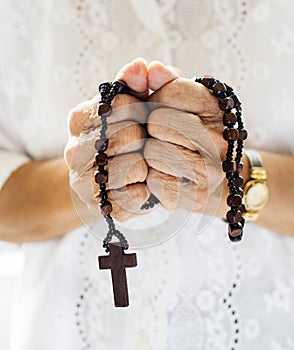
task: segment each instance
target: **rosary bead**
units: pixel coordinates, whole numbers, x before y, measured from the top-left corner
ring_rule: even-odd
[[[216,82],[216,80],[211,76],[206,75],[206,77],[205,75],[202,79],[201,77],[201,82],[205,87],[210,88],[213,86],[210,86]]]
[[[239,139],[243,141],[246,140],[248,135],[247,130],[243,129],[241,130],[239,130]]]
[[[95,149],[100,152],[103,152],[107,150],[109,142],[108,139],[104,140],[104,141],[100,139],[96,139],[95,144]]]
[[[232,98],[230,97],[222,99],[219,100],[219,108],[223,111],[229,110],[233,108],[234,106],[234,102]]]
[[[95,182],[99,184],[107,183],[108,179],[108,172],[105,170],[101,171],[99,171],[95,172]]]
[[[118,93],[122,94],[126,94],[129,93],[129,89],[126,83],[122,80],[118,80],[113,83],[113,86],[117,86],[118,88]]]
[[[103,202],[107,201],[108,197],[108,196],[106,191],[102,191],[104,192],[100,193],[101,197],[101,202]]]
[[[237,110],[236,115],[238,118],[241,118],[242,114],[242,111]]]
[[[227,126],[227,125],[234,124],[237,122],[237,116],[233,113],[225,113],[223,117],[223,124]]]
[[[239,223],[242,219],[242,212],[238,210],[235,213],[233,210],[229,210],[231,211],[228,211],[226,217],[228,222],[231,224]]]
[[[242,172],[243,168],[243,162],[238,162],[236,168],[236,172],[240,174]]]
[[[240,187],[235,187],[236,193],[239,194],[243,199],[243,193],[244,195],[242,188]]]
[[[100,191],[105,191],[106,189],[106,184],[102,183],[99,184],[100,188]]]
[[[239,131],[237,129],[233,128],[228,128],[224,130],[223,134],[223,138],[227,141],[232,140],[232,141],[236,141],[239,137]]]
[[[110,82],[105,82],[100,84],[98,89],[100,93],[103,93],[105,91],[106,93],[109,92],[109,91],[111,87],[111,86]]]
[[[241,241],[242,239],[242,237],[243,231],[240,235],[235,237],[230,235],[229,233],[229,238],[231,242],[236,243]]]
[[[226,172],[226,174],[225,174],[227,179],[230,180],[232,177],[233,179],[233,174],[230,172]]]
[[[101,116],[106,116],[104,115],[108,116],[111,113],[112,109],[111,105],[103,102],[99,104],[98,111],[98,115]]]
[[[112,206],[110,202],[108,201],[106,201],[102,204],[100,204],[101,213],[104,215],[107,215],[111,213],[112,211]]]
[[[217,96],[221,95],[220,94],[220,93],[225,92],[227,91],[226,87],[223,83],[219,82],[216,82],[213,86],[212,91],[213,89],[213,93]]]
[[[237,107],[241,106],[241,103],[239,99],[236,95],[232,95],[231,98],[232,98],[234,102],[234,106]]]
[[[241,204],[238,209],[240,211],[243,213],[246,211],[245,205],[243,204]]]
[[[122,234],[119,230],[115,229],[113,232],[114,235],[118,238],[122,236]]]
[[[238,187],[241,187],[243,184],[243,179],[242,177],[238,175],[238,177],[235,177],[234,180],[234,185]]]
[[[241,236],[243,232],[243,228],[241,224],[240,223],[237,223],[233,224],[229,224],[229,233],[230,237],[239,237]]]
[[[240,223],[242,226],[243,228],[245,224],[245,220],[242,216],[242,221],[241,219]]]
[[[227,173],[228,172],[234,172],[235,170],[235,163],[234,161],[226,160],[224,161],[223,161],[222,165],[223,171]]]
[[[224,85],[225,85],[228,92],[231,93],[233,92],[233,88],[227,84],[225,82]]]
[[[234,195],[229,195],[227,199],[227,202],[228,206],[233,207],[231,206],[238,207],[242,204],[242,197],[240,195],[236,194]]]
[[[95,161],[97,166],[103,166],[107,165],[108,161],[108,158],[106,153],[97,153],[95,157]]]

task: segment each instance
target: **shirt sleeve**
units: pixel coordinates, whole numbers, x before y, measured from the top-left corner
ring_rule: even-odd
[[[27,155],[13,151],[3,150],[0,149],[0,190],[13,172],[19,168],[21,166],[26,163],[30,161],[30,159]]]

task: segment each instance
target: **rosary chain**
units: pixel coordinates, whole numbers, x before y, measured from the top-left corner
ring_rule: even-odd
[[[226,158],[222,163],[222,167],[227,179],[229,191],[229,195],[227,199],[227,203],[230,209],[227,213],[226,217],[229,224],[228,231],[230,240],[236,242],[242,239],[244,225],[245,221],[241,214],[246,210],[242,203],[243,191],[241,187],[243,184],[243,179],[240,174],[243,168],[242,158],[243,150],[243,143],[247,136],[242,119],[242,110],[241,103],[231,87],[212,77],[208,76],[200,78],[196,78],[195,82],[202,84],[211,91],[214,96],[218,99],[220,109],[224,112],[223,119],[223,124],[225,128],[223,132],[223,137],[228,143]],[[104,169],[108,162],[108,158],[106,152],[108,145],[108,140],[106,134],[108,126],[107,119],[112,112],[111,104],[115,96],[120,93],[128,93],[130,88],[122,81],[116,81],[112,83],[108,82],[99,85],[99,90],[101,97],[98,108],[98,114],[101,119],[100,137],[95,140],[95,148],[97,152],[95,156],[95,163],[99,169],[95,173],[95,182],[99,184],[101,197],[100,206],[101,211],[108,225],[108,232],[103,242],[103,246],[109,253],[109,244],[114,236],[119,240],[123,250],[127,250],[129,246],[128,242],[123,233],[116,229],[115,224],[111,215],[112,209],[112,205],[108,198],[106,187],[108,180],[108,172]],[[142,210],[152,208],[160,202],[152,193],[146,202],[141,207]],[[235,141],[237,145],[235,148]]]
[[[244,125],[242,119],[242,109],[240,100],[234,92],[233,88],[210,76],[205,76],[203,77],[196,78],[195,82],[200,83],[210,90],[214,96],[218,99],[220,109],[224,112],[223,117],[223,124],[225,128],[223,132],[223,137],[228,143],[226,158],[222,163],[222,168],[226,175],[229,191],[229,195],[227,199],[227,203],[230,208],[226,215],[226,218],[229,224],[228,229],[229,238],[233,242],[240,241],[242,238],[245,221],[242,215],[246,209],[242,203],[243,191],[241,187],[243,184],[243,179],[241,175],[243,167],[242,159],[243,149],[243,143],[247,136],[247,132],[244,128]],[[236,142],[237,146],[235,149],[235,143]],[[237,128],[235,126],[237,122]]]
[[[99,138],[96,139],[95,144],[95,148],[97,152],[95,156],[95,163],[98,169],[95,173],[95,182],[99,184],[101,197],[100,206],[101,212],[105,219],[108,225],[108,232],[103,242],[103,247],[109,253],[109,244],[114,236],[119,240],[123,250],[127,250],[129,246],[128,242],[124,235],[115,227],[115,224],[111,215],[112,209],[112,204],[108,199],[108,195],[106,189],[106,184],[108,181],[108,173],[105,169],[105,167],[108,163],[108,158],[106,152],[109,142],[106,134],[108,126],[107,119],[112,112],[112,108],[111,104],[115,96],[120,93],[128,93],[129,89],[125,82],[120,80],[112,83],[110,82],[106,82],[99,85],[99,90],[101,97],[98,108],[98,114],[101,120],[101,126]],[[151,193],[147,201],[147,202],[142,205],[140,209],[146,209],[153,208],[160,201]]]

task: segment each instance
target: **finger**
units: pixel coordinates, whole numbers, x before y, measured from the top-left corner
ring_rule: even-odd
[[[140,153],[130,153],[114,157],[109,159],[109,163],[105,168],[108,173],[108,182],[106,185],[106,190],[121,188],[131,184],[145,181],[148,173],[148,166]],[[95,172],[97,171],[97,167],[93,165],[93,160],[92,162],[90,170],[83,171],[71,170],[70,173],[70,184],[73,189],[80,197],[85,202],[92,202],[94,198],[98,197],[100,192],[99,186],[95,181]]]
[[[129,153],[127,154],[119,155],[109,159],[109,162],[105,169],[108,173],[108,181],[106,185],[106,189],[116,189],[124,187],[127,185],[139,182],[145,181],[148,173],[148,167],[141,153]],[[95,183],[94,179],[94,175],[97,169],[94,167],[91,174],[94,186],[96,186],[95,193],[99,193],[99,186]]]
[[[141,183],[137,183],[135,184],[129,185],[123,188],[109,191],[109,198],[113,206],[112,217],[119,221],[125,221],[133,217],[140,215],[144,215],[141,209],[142,204],[146,202],[149,197],[150,193],[146,185]]]
[[[192,211],[198,211],[205,206],[208,191],[205,189],[200,189],[192,182],[183,180],[170,175],[166,174],[154,169],[150,168],[148,173],[147,180],[147,185],[150,192],[156,196],[159,200],[161,205],[166,209],[171,212],[176,209],[181,208]]]
[[[87,134],[101,126],[101,119],[97,112],[100,97],[97,95],[92,99],[79,104],[70,111],[68,115],[68,126],[70,135],[75,136],[80,136],[80,134]],[[136,98],[132,96],[124,94],[119,94],[113,99],[112,106],[113,110],[111,114],[107,119],[108,124],[118,123],[119,121],[132,120],[141,123],[145,123],[149,112],[148,107]]]
[[[201,84],[185,78],[178,78],[165,85],[160,89],[156,91],[149,97],[148,101],[163,104],[170,107],[175,108],[199,115],[202,118],[207,118],[212,121],[218,120],[222,117],[223,113],[219,108],[217,99],[213,96],[209,90]]]
[[[226,144],[221,134],[216,130],[211,129],[207,130],[199,116],[193,114],[170,108],[160,108],[155,110],[148,116],[148,133],[155,138],[172,143],[183,146],[193,151],[200,151],[202,156],[217,163],[223,158],[226,152]]]
[[[107,150],[107,155],[110,157],[119,154],[137,151],[143,147],[144,141],[146,134],[145,130],[139,124],[129,121],[125,121],[109,125],[106,133],[109,143]],[[80,173],[86,172],[92,168],[96,151],[94,146],[95,142],[95,139],[99,137],[99,129],[97,129],[95,133],[84,134],[80,137],[71,137],[65,149],[64,155],[67,166]]]
[[[141,99],[147,98],[149,93],[148,84],[148,65],[146,61],[142,58],[136,58],[135,60],[121,68],[121,70],[116,74],[115,80],[122,80],[126,82],[131,91],[131,94]]]
[[[163,64],[159,61],[153,61],[149,64],[148,71],[148,84],[149,88],[155,91],[159,89],[166,84],[180,77],[184,77],[184,75],[182,71],[175,67],[171,66],[167,66]]]
[[[136,183],[138,184],[129,185],[123,188],[109,191],[107,191],[108,197],[112,205],[112,209],[111,216],[115,219],[122,222],[134,217],[144,214],[141,209],[142,204],[146,202],[150,194],[150,193],[146,185],[141,183]],[[81,198],[83,202],[85,202],[91,214],[99,220],[102,216],[99,203],[100,203],[100,194],[95,198],[93,194],[90,201],[85,201]],[[79,198],[81,196],[78,194]]]
[[[220,164],[210,163],[205,160],[200,154],[185,148],[181,146],[154,139],[148,139],[144,148],[144,157],[149,167],[153,168],[161,172],[178,178],[184,181],[188,180],[194,182],[199,189],[202,189],[210,187],[212,189],[219,185],[223,180],[223,175],[220,169]]]

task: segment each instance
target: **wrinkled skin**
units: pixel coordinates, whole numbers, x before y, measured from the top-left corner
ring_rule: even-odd
[[[118,71],[116,78],[124,80],[131,89],[133,95],[117,95],[112,104],[114,111],[108,119],[108,129],[109,145],[107,153],[110,158],[106,168],[109,172],[109,180],[107,186],[108,194],[113,206],[112,216],[120,222],[143,213],[140,208],[152,192],[160,201],[160,205],[170,211],[180,207],[195,211],[202,211],[207,204],[205,212],[213,214],[221,198],[224,178],[221,169],[221,159],[225,158],[226,146],[222,136],[222,115],[215,97],[203,86],[183,77],[181,70],[153,61],[149,65],[142,59],[137,59]],[[98,95],[91,100],[86,101],[75,107],[69,114],[68,122],[70,136],[65,152],[65,160],[70,169],[70,179],[72,188],[87,205],[93,213],[97,213],[97,204],[100,200],[99,187],[93,180],[95,169],[93,162],[95,153],[94,144],[95,138],[99,135],[100,119],[97,115]],[[142,98],[149,103],[141,103]],[[146,139],[146,128],[149,135]]]

